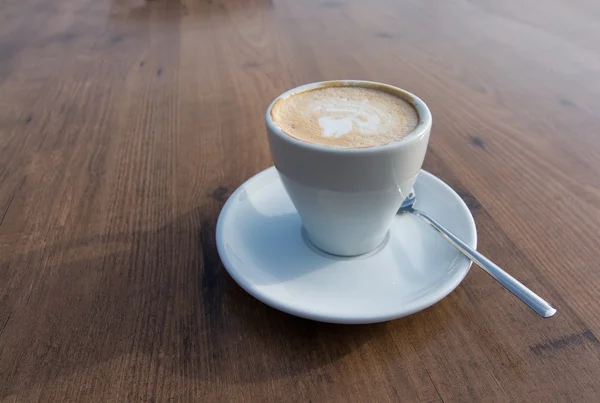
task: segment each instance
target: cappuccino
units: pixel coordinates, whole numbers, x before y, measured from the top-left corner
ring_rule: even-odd
[[[346,148],[362,148],[383,145],[400,140],[413,131],[419,123],[419,116],[414,106],[400,96],[387,91],[366,86],[348,85],[319,87],[293,94],[276,102],[271,109],[271,119],[287,135],[306,142],[326,146]]]

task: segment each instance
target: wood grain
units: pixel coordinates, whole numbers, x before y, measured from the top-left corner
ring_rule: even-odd
[[[598,3],[590,0],[506,0],[407,1],[312,0],[3,0],[0,6],[0,402],[105,401],[266,401],[577,402],[600,402],[600,334],[598,229],[600,225],[600,114],[600,32]],[[430,105],[435,123],[425,168],[452,185],[469,204],[478,224],[480,250],[559,307],[558,315],[542,321],[480,270],[473,269],[458,289],[434,307],[404,319],[372,326],[334,326],[301,320],[270,309],[244,293],[225,272],[216,252],[214,235],[217,216],[228,195],[247,178],[272,164],[264,132],[263,113],[269,102],[282,91],[302,83],[337,78],[361,78],[390,83],[417,93]]]

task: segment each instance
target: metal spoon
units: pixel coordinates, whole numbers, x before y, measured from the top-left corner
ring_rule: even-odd
[[[415,193],[412,191],[402,204],[398,212],[402,213],[406,212],[414,214],[422,219],[438,231],[442,236],[462,253],[478,265],[539,315],[545,318],[552,316],[558,311],[547,302],[484,256],[469,246],[455,235],[431,217],[421,211],[414,209],[414,205],[416,201]]]

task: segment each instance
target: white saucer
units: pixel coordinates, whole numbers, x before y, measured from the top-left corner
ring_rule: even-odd
[[[397,216],[386,241],[377,251],[359,257],[347,258],[329,256],[308,245],[302,234],[300,219],[282,184],[275,168],[271,167],[250,179],[238,188],[223,207],[218,220],[216,238],[219,255],[227,271],[240,286],[257,299],[277,309],[293,315],[324,322],[356,324],[381,322],[409,315],[433,305],[455,289],[469,271],[470,261],[459,253],[432,228],[417,217],[407,214]],[[418,208],[428,213],[474,248],[477,236],[474,220],[465,203],[448,185],[429,173],[422,170],[415,185]]]

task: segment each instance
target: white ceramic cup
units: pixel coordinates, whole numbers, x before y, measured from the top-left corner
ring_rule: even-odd
[[[288,194],[298,212],[309,239],[319,249],[334,255],[351,256],[363,254],[373,250],[383,242],[400,205],[410,192],[422,166],[428,144],[432,122],[431,112],[423,101],[411,93],[389,85],[359,80],[344,80],[312,83],[289,90],[274,100],[266,111],[266,124],[272,157]],[[413,131],[400,140],[385,145],[365,148],[337,148],[305,142],[285,134],[272,119],[271,110],[276,102],[300,92],[320,87],[333,85],[347,85],[368,87],[386,91],[398,96],[414,105],[419,115],[419,123]]]

